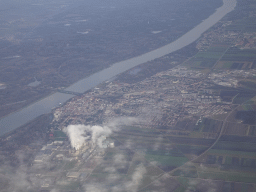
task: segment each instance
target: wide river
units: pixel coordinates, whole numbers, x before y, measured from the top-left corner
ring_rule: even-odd
[[[190,44],[195,41],[207,30],[215,24],[221,19],[228,13],[232,11],[236,6],[236,0],[223,0],[223,6],[217,9],[215,13],[198,25],[175,41],[162,47],[139,56],[123,61],[114,64],[110,67],[92,75],[79,81],[64,90],[74,92],[83,93],[88,90],[107,80],[108,80],[125,71],[143,63],[147,62],[171,53],[180,49]],[[6,116],[0,120],[0,136],[1,136],[25,124],[39,116],[47,113],[51,112],[52,108],[59,106],[59,103],[65,102],[75,96],[69,94],[59,93],[55,93],[18,111]]]

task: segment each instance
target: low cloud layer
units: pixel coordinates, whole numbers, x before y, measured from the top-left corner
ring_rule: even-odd
[[[126,184],[126,189],[129,191],[134,192],[138,191],[138,189],[142,182],[143,177],[147,172],[146,168],[141,164],[135,169],[135,171],[132,176],[132,181],[131,181],[127,183]]]

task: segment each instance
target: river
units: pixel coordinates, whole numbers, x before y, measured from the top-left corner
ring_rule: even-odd
[[[101,83],[114,77],[119,74],[136,66],[147,62],[171,53],[180,49],[190,44],[195,41],[206,31],[215,24],[221,19],[228,13],[232,11],[236,6],[236,0],[223,0],[223,4],[220,8],[216,9],[216,12],[202,22],[191,30],[173,42],[157,49],[133,58],[123,61],[114,64],[110,67],[92,75],[81,80],[77,82],[65,89],[65,91],[70,91],[79,93],[83,93],[87,91]],[[47,113],[51,112],[52,108],[59,106],[59,103],[63,103],[75,96],[69,94],[59,93],[55,93],[22,109],[16,112],[10,114],[4,117],[0,121],[0,136],[1,136],[25,124],[39,116]]]

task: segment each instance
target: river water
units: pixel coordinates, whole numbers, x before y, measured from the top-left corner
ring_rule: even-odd
[[[157,49],[136,57],[123,61],[114,64],[110,67],[92,75],[77,82],[65,89],[65,91],[70,91],[74,92],[83,93],[87,91],[101,83],[112,78],[121,73],[143,63],[147,62],[171,53],[180,49],[190,44],[195,41],[206,31],[215,24],[221,19],[228,13],[232,11],[236,6],[236,0],[223,0],[223,6],[217,9],[216,12],[206,19],[201,23],[175,41],[171,43]],[[18,111],[6,116],[0,120],[0,136],[1,136],[25,124],[39,116],[47,113],[51,112],[52,108],[59,106],[59,103],[65,102],[75,96],[69,94],[59,93],[55,93]]]

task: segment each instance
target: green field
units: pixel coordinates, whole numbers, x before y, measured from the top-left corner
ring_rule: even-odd
[[[256,88],[256,82],[254,81],[240,81],[239,84],[246,88],[251,90],[255,90]]]
[[[195,57],[193,58],[186,63],[185,64],[186,66],[194,68],[210,68],[215,64],[217,60],[216,58],[200,57]]]
[[[231,67],[234,62],[232,61],[220,61],[222,62],[218,62],[216,66],[215,67],[215,68],[220,69],[229,69]]]
[[[251,183],[256,183],[256,175],[251,174],[247,173],[235,172],[199,172],[199,177],[205,179],[221,180],[230,181],[240,182]]]
[[[224,150],[210,149],[207,154],[223,155],[235,156],[244,157],[242,156],[249,157],[255,157],[256,159],[256,154],[253,152],[236,151],[228,150]]]
[[[221,58],[224,52],[225,52],[229,45],[224,45],[220,46],[216,45],[218,46],[212,46],[207,49],[209,50],[203,51],[202,51],[198,53],[191,59],[185,63],[183,64],[188,67],[201,69],[208,68],[212,68],[215,63]]]
[[[192,178],[197,178],[198,176],[197,171],[195,167],[184,167],[186,168],[179,169],[175,171],[172,175],[175,176],[187,177]]]
[[[185,154],[190,154],[199,155],[205,151],[209,148],[209,146],[205,146],[193,145],[188,145],[185,144],[181,145],[177,145],[177,148]]]
[[[237,142],[223,141],[219,141],[213,148],[213,149],[228,150],[242,152],[255,152],[256,148],[256,143],[242,142]]]
[[[172,156],[158,155],[150,154],[146,154],[145,157],[148,161],[152,162],[156,162],[159,164],[157,165],[165,166],[178,167],[182,165],[188,161],[189,160],[185,157],[176,157]]]
[[[198,125],[195,126],[195,130],[202,132],[205,132],[218,133],[222,124],[222,123],[223,122],[212,119],[207,118],[203,118],[201,123],[200,121],[198,124]]]
[[[80,182],[78,181],[71,181],[69,184],[65,185],[57,186],[57,188],[58,188],[62,191],[73,191],[78,190],[81,186]]]
[[[77,163],[77,160],[73,160],[71,161],[67,161],[63,169],[66,170],[67,170],[71,169],[75,167]]]
[[[231,47],[224,55],[221,60],[222,61],[247,61],[251,62],[255,60],[256,58],[256,50],[250,49],[243,50],[236,47]]]
[[[54,137],[65,137],[66,139],[67,136],[64,132],[59,130],[55,130],[54,133]]]
[[[225,163],[223,164],[230,165],[232,164],[232,157],[228,156],[225,158]]]
[[[201,58],[199,59],[204,58],[219,59],[222,55],[224,53],[220,52],[217,52],[207,51],[205,52],[200,52],[194,56],[196,57],[194,58]]]
[[[254,17],[243,17],[241,20],[241,18],[237,20],[230,25],[225,28],[225,30],[229,31],[248,32],[256,32],[256,18]]]

